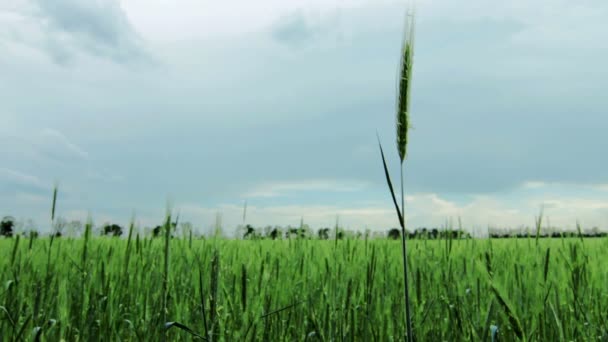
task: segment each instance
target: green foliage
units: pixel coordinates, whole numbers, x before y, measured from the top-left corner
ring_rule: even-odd
[[[403,283],[400,242],[388,240],[327,240],[289,239],[277,240],[171,239],[167,234],[170,220],[164,227],[164,238],[110,239],[90,237],[90,223],[86,226],[84,239],[39,239],[33,244],[15,239],[0,239],[0,341],[34,338],[41,341],[146,340],[189,341],[194,340],[233,341],[250,340],[283,341],[323,340],[330,341],[401,341],[405,335],[404,308],[403,292],[396,291]],[[408,255],[417,262],[411,266],[413,333],[419,341],[490,341],[492,336],[501,341],[605,340],[608,336],[606,327],[608,300],[608,270],[603,263],[608,251],[608,239],[540,239],[537,247],[533,235],[529,244],[513,239],[487,240],[455,239],[449,245],[443,240],[412,240],[408,242]]]

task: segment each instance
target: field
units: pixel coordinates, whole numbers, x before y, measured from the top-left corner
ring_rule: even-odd
[[[254,240],[141,238],[134,234],[127,239],[103,237],[30,239],[21,237],[0,240],[0,341],[120,341],[188,341],[192,340],[231,341],[403,341],[405,332],[401,242],[388,240]],[[408,242],[408,254],[414,335],[417,341],[608,341],[608,268],[605,264],[608,253],[608,239],[531,239],[412,240]]]

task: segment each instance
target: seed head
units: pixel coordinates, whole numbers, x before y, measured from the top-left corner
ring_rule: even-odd
[[[397,104],[396,126],[397,128],[397,147],[402,164],[406,157],[407,144],[408,138],[409,118],[411,91],[412,72],[413,68],[414,36],[414,15],[412,11],[406,16],[405,35],[402,50],[399,77],[399,84]]]

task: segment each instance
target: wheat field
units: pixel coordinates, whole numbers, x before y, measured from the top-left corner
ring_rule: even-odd
[[[381,239],[310,240],[306,239],[265,240],[189,239],[141,237],[132,230],[128,238],[88,237],[83,238],[17,238],[0,240],[0,341],[184,341],[188,340],[233,341],[405,341],[403,282],[400,242]],[[608,251],[608,239],[509,239],[409,240],[408,245],[413,334],[420,341],[608,341],[608,269],[604,266]]]

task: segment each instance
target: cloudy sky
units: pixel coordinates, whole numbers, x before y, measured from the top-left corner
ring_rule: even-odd
[[[384,229],[397,224],[384,179],[375,133],[379,132],[394,176],[398,175],[394,125],[396,79],[406,1],[372,0],[225,0],[9,0],[0,2],[0,215],[34,219],[41,227],[48,226],[53,184],[59,182],[58,215],[83,221],[90,212],[96,224],[113,220],[125,224],[134,212],[140,225],[152,225],[162,220],[168,200],[181,217],[206,231],[220,211],[227,231],[241,222],[244,201],[248,203],[247,221],[255,225],[298,225],[301,218],[314,227],[334,225],[337,217],[349,229]],[[408,226],[439,226],[459,216],[469,229],[531,225],[543,204],[551,225],[571,227],[579,220],[586,227],[608,228],[608,160],[605,155],[608,99],[608,46],[603,42],[608,35],[608,2],[601,0],[485,1],[419,0],[418,4],[411,132],[406,172]]]

